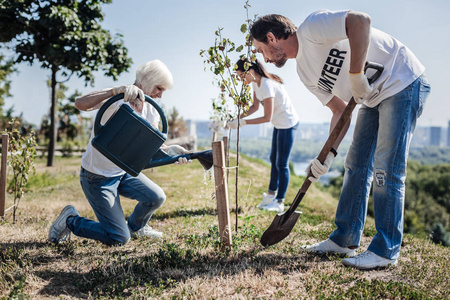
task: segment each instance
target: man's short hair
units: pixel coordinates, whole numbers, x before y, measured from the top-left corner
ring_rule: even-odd
[[[271,14],[260,17],[251,25],[250,32],[250,40],[256,40],[260,42],[267,43],[267,33],[271,32],[278,39],[287,39],[288,37],[296,32],[297,28],[289,19],[281,15]]]

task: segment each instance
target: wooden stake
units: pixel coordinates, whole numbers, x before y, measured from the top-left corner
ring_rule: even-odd
[[[223,140],[224,156],[227,157],[227,153],[228,147],[227,149],[228,143],[228,137],[226,136],[224,136],[222,140]]]
[[[223,143],[222,141],[217,141],[212,143],[213,156],[214,166],[214,172],[216,193],[216,197],[218,214],[219,228],[220,240],[223,246],[230,246],[232,242],[231,228],[230,221],[228,199],[228,193],[226,176],[225,169],[225,159]]]
[[[1,160],[0,181],[0,220],[4,220],[5,212],[6,190],[6,186],[7,166],[8,146],[9,138],[7,134],[2,134],[2,153]]]

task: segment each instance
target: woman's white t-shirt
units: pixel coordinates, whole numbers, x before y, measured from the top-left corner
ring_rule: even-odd
[[[91,142],[95,135],[94,132],[94,128],[92,128],[89,142],[86,151],[82,156],[81,165],[84,169],[92,173],[107,177],[120,176],[126,172],[112,162],[92,146]],[[160,119],[158,112],[150,103],[144,101],[144,104],[141,116],[151,124],[156,126]],[[119,99],[107,108],[102,117],[101,124],[104,124],[117,110],[122,105],[129,105],[129,103]]]
[[[299,49],[296,57],[297,71],[301,80],[310,91],[325,105],[335,96],[347,102],[352,98],[349,82],[350,48],[346,32],[345,20],[348,10],[340,11],[321,10],[313,13],[307,17],[297,30],[297,36],[299,43]],[[371,28],[370,35],[370,43],[366,60],[384,65],[384,71],[373,85],[373,91],[363,103],[370,107],[375,107],[383,100],[399,92],[408,86],[424,72],[425,68],[407,47],[391,36],[375,28]],[[367,71],[368,78],[373,74]]]
[[[274,104],[272,119],[271,121],[275,128],[280,129],[285,129],[290,128],[297,124],[299,120],[298,116],[284,87],[284,85],[276,81],[263,76],[261,80],[260,86],[258,86],[256,82],[252,82],[252,87],[256,97],[264,106],[264,99],[273,98]]]

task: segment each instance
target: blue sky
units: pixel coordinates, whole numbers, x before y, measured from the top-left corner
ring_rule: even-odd
[[[214,0],[117,0],[103,7],[105,18],[102,26],[113,33],[120,33],[124,35],[125,44],[134,63],[129,72],[121,75],[117,83],[97,72],[94,87],[84,85],[84,81],[74,77],[66,84],[69,88],[68,96],[77,89],[83,93],[116,85],[133,83],[136,67],[149,60],[159,59],[168,65],[174,76],[174,87],[165,93],[162,100],[166,109],[176,107],[184,119],[203,120],[209,119],[211,112],[211,99],[216,98],[219,90],[212,84],[213,78],[211,73],[204,71],[203,59],[199,54],[200,50],[212,46],[214,42],[214,32],[219,27],[224,28],[223,34],[236,43],[243,41],[244,35],[238,30],[247,17],[243,0],[218,1]],[[450,103],[448,86],[450,82],[450,23],[448,19],[450,15],[450,1],[446,0],[419,1],[415,0],[352,0],[305,1],[281,0],[252,0],[249,12],[250,17],[272,13],[282,14],[291,19],[297,26],[312,12],[319,9],[352,9],[367,12],[372,18],[372,25],[394,36],[410,48],[424,65],[432,86],[432,91],[423,115],[418,122],[418,126],[441,126],[446,127],[450,118]],[[18,73],[12,77],[12,89],[13,97],[6,100],[5,109],[14,105],[16,115],[22,112],[26,120],[39,125],[42,116],[49,111],[50,95],[46,82],[50,75],[49,70],[41,69],[37,65],[20,64]],[[272,65],[266,65],[267,69],[283,78],[288,92],[300,117],[300,123],[317,123],[328,122],[331,115],[328,108],[322,106],[318,100],[304,88],[297,75],[294,61],[290,60],[283,68],[279,69]]]

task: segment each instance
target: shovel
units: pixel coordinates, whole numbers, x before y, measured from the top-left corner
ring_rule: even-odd
[[[173,156],[171,156],[164,151],[159,149],[156,153],[151,159],[146,166],[145,169],[150,168],[157,167],[177,162],[179,158],[184,157],[188,159],[188,160],[197,159],[204,169],[208,170],[212,167],[213,163],[213,159],[212,150],[207,150],[199,152],[185,154]]]
[[[310,172],[298,192],[293,202],[288,210],[282,213],[276,215],[272,223],[263,234],[260,241],[263,246],[268,246],[273,245],[279,242],[289,235],[289,234],[295,225],[301,213],[296,210],[311,184],[309,177],[313,175]],[[350,118],[356,103],[353,97],[352,97],[349,102],[321,151],[318,157],[318,159],[322,164],[333,145],[340,134],[343,128]],[[368,79],[369,84],[371,84],[380,76],[383,71],[384,67],[378,63],[366,62],[365,68],[365,72],[369,69],[374,69],[375,73]]]

